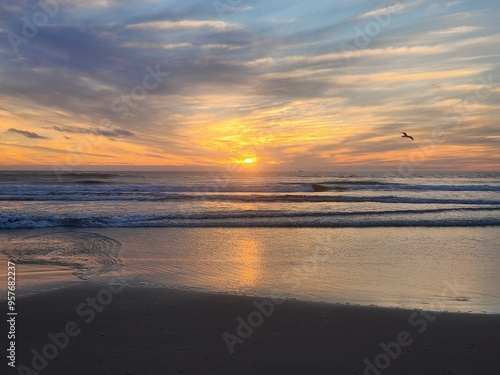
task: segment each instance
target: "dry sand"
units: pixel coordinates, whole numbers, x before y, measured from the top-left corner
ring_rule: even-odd
[[[254,301],[262,302],[265,298],[200,293],[156,288],[124,287],[88,283],[60,290],[17,299],[16,336],[16,364],[27,366],[20,372],[9,367],[5,349],[0,353],[2,373],[33,373],[33,348],[40,354],[34,364],[44,370],[38,373],[55,375],[146,374],[378,374],[376,370],[365,370],[367,361],[389,367],[380,374],[479,374],[498,374],[500,366],[500,315],[430,314],[406,310],[334,305],[286,300],[279,304],[265,306],[267,317],[255,306]],[[239,330],[245,338],[238,337],[238,316],[247,321],[250,313],[255,327],[251,333]],[[225,332],[237,341],[232,355],[222,337]],[[394,359],[384,352],[380,343],[388,344]],[[8,349],[4,317],[2,333],[4,346]],[[52,343],[49,332],[59,338],[59,349]],[[88,298],[97,298],[94,307],[90,306]],[[40,356],[52,357],[57,350],[57,358],[45,360]],[[6,302],[1,302],[1,310],[6,312]],[[400,338],[400,344],[392,344]]]

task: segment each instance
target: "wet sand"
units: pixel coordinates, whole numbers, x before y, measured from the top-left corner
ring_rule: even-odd
[[[0,262],[12,259],[17,263],[16,287],[23,291],[61,285],[80,280],[121,275],[134,284],[146,282],[165,287],[174,286],[206,292],[223,292],[252,295],[271,295],[276,291],[304,301],[359,304],[365,306],[396,307],[409,309],[422,308],[453,312],[500,313],[500,254],[497,250],[500,239],[499,231],[493,227],[480,228],[414,228],[403,230],[391,228],[104,228],[84,229],[52,228],[24,230],[0,231]],[[0,283],[0,293],[6,291],[6,283]],[[0,279],[6,270],[0,267]]]
[[[496,374],[500,365],[500,315],[443,313],[439,314],[408,310],[336,305],[288,300],[267,300],[263,298],[216,294],[207,294],[160,288],[125,287],[117,283],[99,284],[89,282],[56,291],[23,297],[17,300],[16,333],[16,365],[26,365],[21,372],[7,366],[6,349],[0,354],[2,373],[43,374],[96,374],[130,375],[147,374],[425,374]],[[2,341],[7,349],[6,319],[2,319]],[[381,372],[367,363],[387,367]],[[1,301],[1,309],[6,312],[6,301]]]

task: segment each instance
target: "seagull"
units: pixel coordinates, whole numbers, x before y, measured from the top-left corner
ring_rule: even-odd
[[[407,135],[407,134],[406,132],[402,132],[403,135],[401,136],[404,138],[409,138],[414,141],[414,138],[411,136]]]

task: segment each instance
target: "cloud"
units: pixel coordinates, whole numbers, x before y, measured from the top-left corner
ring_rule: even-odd
[[[225,44],[205,44],[201,46],[201,49],[204,50],[219,49],[232,51],[233,50],[237,50],[243,48],[242,46]]]
[[[306,66],[315,65],[323,63],[333,63],[338,62],[338,67],[344,64],[347,58],[368,57],[382,56],[386,57],[394,55],[425,55],[446,52],[443,46],[430,46],[426,45],[414,46],[404,46],[381,48],[366,48],[362,49],[351,46],[347,44],[341,44],[338,52],[315,55],[299,55],[276,58],[267,57],[253,61],[244,63],[249,66],[277,66],[282,67],[286,66],[292,68],[295,66],[302,68]]]
[[[157,48],[166,50],[182,48],[189,48],[193,47],[193,44],[189,43],[158,43],[138,42],[128,42],[121,45],[124,47],[130,48],[153,49],[157,49]]]
[[[63,0],[61,1],[65,4],[63,5],[68,5],[80,7],[88,7],[95,8],[93,7],[102,8],[106,8],[115,5],[116,1],[117,0]]]
[[[357,17],[357,19],[363,19],[383,16],[389,19],[391,18],[391,14],[398,13],[402,12],[402,11],[411,6],[415,5],[415,3],[411,3],[403,4],[399,2],[395,2],[395,3],[385,7],[369,11],[362,14]]]
[[[12,133],[19,134],[25,137],[32,139],[49,139],[34,132],[27,131],[23,130],[15,129],[16,128],[11,128],[7,130],[8,133]]]
[[[28,146],[15,144],[11,144],[0,142],[0,145],[2,145],[10,147],[26,149],[31,150],[38,150],[44,152],[49,152],[53,153],[66,155],[91,156],[102,158],[114,158],[114,156],[103,154],[90,153],[79,151],[63,150],[49,147],[37,146]]]
[[[180,21],[155,21],[145,22],[129,25],[124,28],[127,29],[152,29],[157,30],[180,31],[190,29],[212,29],[217,31],[221,31],[236,30],[241,28],[241,26],[227,22],[223,21],[207,20],[182,20]]]
[[[98,136],[113,137],[125,136],[126,137],[133,137],[134,133],[130,131],[123,129],[119,129],[105,130],[98,128],[84,128],[72,126],[52,126],[51,129],[60,132],[70,133],[77,134],[90,134]]]
[[[459,26],[451,28],[432,31],[428,33],[428,36],[433,37],[439,37],[454,36],[460,34],[469,33],[480,30],[483,28],[476,26]]]

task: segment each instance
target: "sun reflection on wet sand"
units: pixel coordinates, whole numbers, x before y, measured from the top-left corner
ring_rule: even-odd
[[[234,250],[236,263],[240,266],[237,270],[240,275],[238,278],[242,287],[251,287],[256,285],[256,282],[261,272],[260,268],[261,266],[261,254],[262,250],[259,243],[255,240],[251,238],[246,238],[238,241],[238,245]]]

